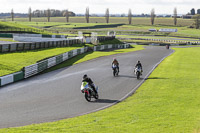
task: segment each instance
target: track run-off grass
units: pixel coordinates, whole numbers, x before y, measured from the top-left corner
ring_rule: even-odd
[[[194,47],[192,48],[174,48],[175,52],[164,60],[155,70],[140,88],[131,96],[122,102],[104,110],[86,115],[54,122],[38,124],[15,128],[0,129],[0,132],[5,133],[34,133],[43,132],[53,133],[57,132],[62,133],[92,132],[105,133],[153,133],[193,133],[200,132],[200,84],[200,69],[199,71],[200,62],[199,58],[200,54],[200,47]]]
[[[53,48],[37,50],[25,51],[21,52],[7,53],[0,53],[0,76],[1,76],[13,73],[19,71],[24,67],[29,65],[34,64],[38,61],[46,58],[49,57],[61,54],[69,51],[75,49],[82,48],[80,47],[66,47],[62,48]]]

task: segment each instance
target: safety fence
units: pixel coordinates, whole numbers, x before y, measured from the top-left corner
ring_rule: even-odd
[[[188,43],[186,44],[160,44],[156,43],[152,43],[147,45],[154,46],[167,46],[165,45],[174,46],[186,46],[191,45],[189,46],[194,45],[199,45],[197,44]]]
[[[39,42],[41,41],[37,42],[19,42],[7,44],[0,44],[0,53],[11,52],[28,50],[32,50],[44,48],[61,47],[65,47],[72,46],[74,44],[79,44],[83,43],[83,39],[79,38],[73,39],[68,38],[70,39],[61,40],[57,41],[45,41]],[[114,39],[116,37],[102,36],[101,36],[97,38],[101,41],[105,41]],[[36,37],[41,35],[39,35],[36,36],[32,38],[38,38]]]
[[[63,47],[72,46],[74,44],[78,44],[82,43],[81,40],[77,39],[72,39],[74,40],[70,40],[56,41],[40,42],[36,42],[22,43],[18,43],[4,44],[0,44],[0,53],[10,52],[21,51],[28,50],[32,50],[44,48],[59,47]]]
[[[196,44],[200,44],[200,41],[196,40],[190,40],[192,41],[184,40],[180,40],[176,39],[178,40],[172,39],[160,39],[146,38],[119,38],[117,39],[124,40],[141,40],[152,41],[157,42],[172,43],[180,43],[191,44],[191,45],[193,44],[198,45]]]
[[[0,87],[17,81],[22,80],[35,75],[49,68],[59,64],[77,55],[84,53],[88,51],[88,47],[86,47],[82,48],[73,50],[67,52],[53,57],[42,60],[34,64],[24,67],[21,71],[7,75],[3,76],[0,77]],[[130,44],[111,44],[109,45],[95,46],[94,49],[94,51],[103,50],[113,48],[129,48],[130,46]]]
[[[3,28],[5,29],[1,28],[0,31],[0,33],[36,33],[34,32],[42,33],[46,31],[44,30],[37,29],[27,28]]]
[[[97,40],[100,42],[104,41],[111,40],[115,39],[115,36],[97,36]]]
[[[109,49],[117,49],[130,48],[130,44],[107,44],[109,45],[104,45],[94,46],[94,51],[97,51]]]

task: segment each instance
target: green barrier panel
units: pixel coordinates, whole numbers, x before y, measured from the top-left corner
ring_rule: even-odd
[[[101,46],[98,46],[97,45],[96,50],[101,50]]]
[[[38,72],[40,72],[48,68],[48,60],[43,60],[45,61],[38,62]]]
[[[61,35],[57,35],[54,37],[58,38],[61,38]]]
[[[0,34],[0,37],[11,38],[13,38],[13,35],[11,34]]]
[[[10,48],[9,44],[3,44],[2,47],[2,52],[9,52]]]
[[[63,47],[64,45],[64,41],[60,41],[60,46]]]
[[[88,48],[87,50],[87,47],[84,47],[84,52],[87,52]]]
[[[24,46],[24,50],[30,50],[30,48],[31,44],[29,43],[25,43]]]
[[[45,46],[44,42],[39,42],[41,47],[41,48],[45,48]]]
[[[55,41],[53,41],[53,47],[56,47],[57,45]]]
[[[45,48],[49,48],[49,43],[48,42],[44,42]]]
[[[52,38],[52,36],[50,35],[42,35],[42,37],[47,38]]]
[[[77,49],[77,54],[81,54],[81,49]]]
[[[32,50],[36,48],[36,44],[34,43],[30,43],[31,47]]]
[[[56,64],[58,64],[62,62],[63,62],[63,54],[56,56]]]
[[[104,45],[104,49],[108,49],[108,45]]]
[[[59,47],[61,47],[61,42],[59,40],[57,43],[58,48]]]
[[[71,58],[73,55],[73,51],[69,51],[68,53],[68,57]]]
[[[14,81],[14,82],[24,79],[24,72],[23,71],[19,71],[21,72],[13,73]]]
[[[0,45],[0,52],[2,52],[2,45]]]

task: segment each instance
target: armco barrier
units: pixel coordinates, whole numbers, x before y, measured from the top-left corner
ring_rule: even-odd
[[[78,40],[80,39],[76,39],[74,40],[54,41],[38,42],[31,42],[17,43],[19,42],[8,44],[0,44],[0,53],[13,52],[17,51],[30,50],[45,48],[56,47],[65,47],[70,46],[74,44],[79,44],[82,42]]]
[[[24,67],[24,78],[27,78],[32,76],[38,73],[38,64],[34,64],[29,66]]]
[[[14,82],[24,79],[24,72],[22,71],[21,71],[11,74],[0,77],[0,86],[1,86]]]
[[[30,65],[23,68],[22,71],[21,71],[11,74],[0,77],[0,86],[1,86],[15,82],[23,79],[26,78],[30,77],[39,73],[51,67],[63,62],[64,61],[70,58],[83,53],[87,52],[88,48],[89,47],[85,47],[83,48],[72,50],[70,51],[53,57],[40,61],[35,64]],[[121,45],[122,44],[118,44],[114,45],[110,45],[96,46],[93,48],[98,47],[99,50],[111,48],[113,48],[113,46],[121,48],[129,48],[130,46],[129,44],[125,44]]]
[[[106,45],[94,46],[94,51],[98,51],[107,49],[118,48],[130,48],[130,44],[108,44],[110,45]]]
[[[1,79],[1,84],[2,86],[13,82],[14,81],[13,74],[9,74],[11,75],[5,75],[7,76],[0,77]]]

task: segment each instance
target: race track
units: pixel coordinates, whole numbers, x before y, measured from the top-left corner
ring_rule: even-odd
[[[34,123],[48,122],[77,116],[96,111],[102,109],[122,100],[135,90],[141,82],[145,80],[145,78],[158,62],[159,62],[165,57],[172,53],[174,51],[165,49],[165,47],[159,47],[147,46],[145,50],[128,53],[102,57],[81,63],[65,68],[54,71],[49,73],[38,75],[28,79],[9,85],[0,88],[0,128],[14,127],[19,126],[28,125]],[[99,88],[99,97],[100,99],[93,102],[87,102],[84,97],[84,95],[80,91],[80,87],[83,74],[88,74]],[[138,59],[140,60],[143,66],[144,71],[141,79],[138,81],[133,73],[133,69]],[[113,77],[112,73],[111,64],[113,58],[117,58],[120,64],[120,72],[118,77]]]

